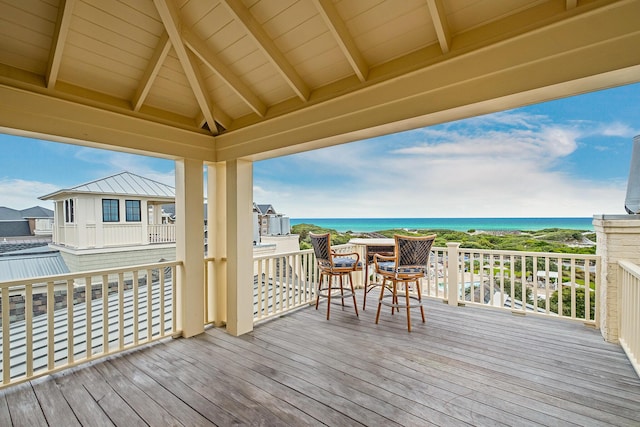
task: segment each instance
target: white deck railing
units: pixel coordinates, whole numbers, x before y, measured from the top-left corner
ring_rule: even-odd
[[[578,320],[588,324],[596,324],[597,308],[596,290],[600,279],[600,257],[595,255],[489,250],[482,250],[458,248],[456,257],[458,277],[455,295],[459,303],[481,305],[505,309],[515,312]],[[450,278],[446,281],[448,286]]]
[[[172,243],[176,242],[176,229],[175,224],[148,224],[149,243]]]
[[[262,321],[309,304],[315,299],[315,279],[318,275],[314,254],[312,250],[305,250],[271,256],[264,256],[254,257],[254,322]]]
[[[619,314],[620,322],[619,338],[621,345],[632,364],[637,374],[640,376],[640,267],[628,261],[619,261],[620,271],[620,287],[619,292],[620,310]]]
[[[154,341],[177,333],[174,302],[176,270],[182,265],[176,261],[112,269],[18,280],[0,283],[2,348],[0,352],[1,364],[2,388]]]
[[[179,333],[176,329],[175,306],[176,297],[174,285],[179,262],[166,262],[146,265],[12,281],[0,284],[2,345],[1,362],[2,387],[14,384]],[[578,320],[592,324],[596,323],[597,308],[596,291],[599,279],[600,260],[598,256],[546,253],[461,249],[454,244],[444,248],[433,247],[430,272],[422,283],[423,295],[457,304],[469,304],[503,309],[515,312]],[[263,321],[314,302],[318,272],[313,250],[254,257],[253,278],[254,296],[253,300],[254,322]],[[637,365],[638,346],[639,268],[622,263],[625,273],[623,314],[626,322],[621,329],[621,339]],[[215,259],[207,258],[205,262],[205,323],[210,322],[215,296],[209,294],[210,282],[214,280]],[[354,252],[358,248],[352,244],[334,247],[338,252]],[[358,272],[353,275],[356,286],[363,283],[364,275]],[[93,298],[85,299],[88,292]]]
[[[593,255],[466,249],[453,245],[446,248],[433,246],[430,272],[421,284],[423,296],[449,301],[453,298],[455,304],[468,304],[502,309],[514,312],[577,320],[589,324],[596,324],[597,306],[596,290],[599,280],[600,257]],[[314,301],[317,271],[315,258],[311,250],[283,254],[254,257],[254,322],[300,307]],[[340,245],[333,248],[338,252],[362,251],[357,245]],[[354,279],[356,285],[363,286],[364,275],[356,272]],[[374,273],[369,267],[369,275]]]

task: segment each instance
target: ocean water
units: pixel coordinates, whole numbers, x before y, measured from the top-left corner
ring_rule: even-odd
[[[477,230],[490,231],[502,230],[507,231],[523,230],[534,231],[547,228],[557,228],[593,231],[592,217],[564,218],[291,218],[290,222],[292,226],[303,223],[312,224],[341,232],[351,231],[356,232],[371,232],[392,229],[447,229],[459,231]]]

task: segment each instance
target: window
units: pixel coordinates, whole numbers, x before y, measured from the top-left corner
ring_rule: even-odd
[[[125,200],[126,212],[126,222],[141,222],[141,205],[139,200]]]
[[[115,199],[102,199],[103,222],[119,222],[119,200]]]
[[[68,223],[73,223],[75,222],[74,201],[73,199],[69,199],[64,201],[65,217],[65,222]]]

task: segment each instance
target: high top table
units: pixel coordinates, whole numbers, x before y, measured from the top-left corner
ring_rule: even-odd
[[[365,310],[367,293],[374,288],[378,286],[382,286],[382,283],[372,282],[370,281],[368,272],[369,266],[373,261],[374,255],[378,254],[386,256],[393,256],[395,252],[395,239],[391,238],[354,238],[349,241],[349,243],[364,247],[365,251],[364,274],[365,272],[363,310]]]

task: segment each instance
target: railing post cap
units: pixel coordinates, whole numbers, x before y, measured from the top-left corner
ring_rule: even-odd
[[[458,242],[447,242],[447,247],[459,247],[460,245],[460,243]]]

